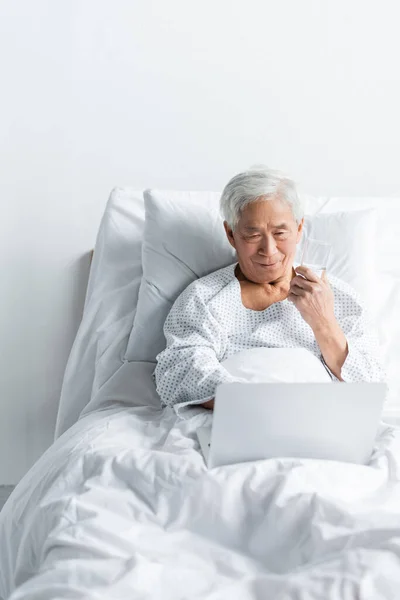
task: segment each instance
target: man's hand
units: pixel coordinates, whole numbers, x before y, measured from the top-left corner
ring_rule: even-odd
[[[335,317],[334,310],[334,296],[329,284],[325,270],[320,278],[308,268],[301,266],[296,269],[297,274],[292,280],[288,300],[294,304],[304,319],[312,329],[326,364],[334,375],[341,381],[341,370],[348,354],[348,347],[347,340]],[[299,275],[304,275],[305,279]]]
[[[325,328],[334,324],[336,320],[334,313],[334,296],[325,271],[320,279],[310,268],[300,266],[295,269],[296,275],[291,281],[288,299],[296,306],[304,320],[308,323],[313,330],[320,328]]]

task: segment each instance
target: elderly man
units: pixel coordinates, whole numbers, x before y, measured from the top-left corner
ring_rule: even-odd
[[[321,278],[304,265],[293,269],[296,247],[301,238],[303,226],[303,211],[293,182],[278,172],[265,168],[255,168],[239,174],[231,179],[222,193],[221,206],[227,238],[236,251],[238,262],[193,282],[178,298],[171,310],[163,328],[168,346],[157,358],[155,374],[157,390],[164,405],[174,406],[178,413],[192,403],[213,409],[216,386],[237,380],[220,364],[232,355],[247,349],[260,347],[279,348],[305,348],[320,359],[333,379],[346,382],[381,381],[383,377],[377,343],[368,326],[360,300],[350,286],[324,272]]]

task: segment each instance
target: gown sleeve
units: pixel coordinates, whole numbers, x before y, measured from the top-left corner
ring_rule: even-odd
[[[382,366],[381,353],[377,336],[366,310],[358,295],[352,290],[346,286],[345,290],[338,290],[335,294],[335,307],[339,306],[337,319],[346,337],[348,346],[348,354],[341,370],[341,377],[344,382],[385,382],[386,375]],[[323,360],[334,381],[336,378],[331,372]]]
[[[178,414],[182,414],[191,405],[202,404],[214,398],[217,386],[223,383],[242,381],[240,378],[232,376],[220,363],[227,343],[223,328],[212,314],[197,288],[192,284],[182,293],[173,306],[165,322],[164,331],[167,345],[165,350],[157,356],[157,365],[155,371],[155,378],[157,390],[163,405],[172,406]]]

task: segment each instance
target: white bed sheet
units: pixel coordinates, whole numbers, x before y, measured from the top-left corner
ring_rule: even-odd
[[[130,375],[119,381],[119,402],[84,416],[49,449],[15,490],[0,514],[0,598],[14,600],[46,600],[82,598],[203,599],[309,598],[319,599],[396,598],[400,587],[400,431],[382,424],[370,467],[323,461],[289,460],[267,460],[207,471],[194,431],[212,417],[206,413],[183,422],[169,409],[124,406],[132,395],[130,381],[137,381],[135,402],[157,402],[150,365],[129,363]]]

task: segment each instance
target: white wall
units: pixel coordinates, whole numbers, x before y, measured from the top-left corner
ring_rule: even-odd
[[[63,0],[2,0],[0,7],[0,254],[1,276],[0,317],[0,483],[14,483],[51,442],[63,371],[81,313],[88,262],[83,256],[94,244],[96,232],[109,191],[114,185],[151,186],[182,188],[220,188],[236,170],[260,161],[289,171],[309,193],[388,195],[400,193],[399,153],[400,57],[399,12],[396,1],[349,0],[201,0]]]

